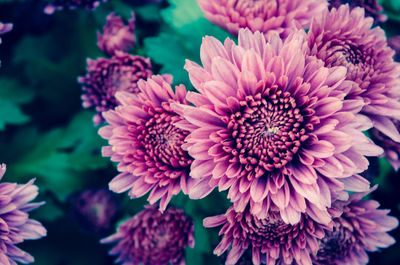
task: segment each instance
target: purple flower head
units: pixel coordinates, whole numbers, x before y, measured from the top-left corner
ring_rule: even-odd
[[[342,5],[338,9],[332,8],[331,12],[327,10],[313,20],[308,35],[308,40],[311,54],[324,61],[325,67],[343,66],[347,68],[346,80],[354,81],[356,85],[349,91],[347,98],[352,100],[362,98],[366,104],[362,109],[361,113],[371,119],[375,128],[395,141],[400,143],[400,133],[395,129],[394,121],[400,119],[400,103],[399,99],[400,93],[400,65],[393,61],[394,51],[388,47],[384,31],[378,27],[370,29],[373,23],[373,19],[369,17],[365,18],[363,8],[355,8],[350,11],[349,5]]]
[[[33,184],[34,180],[32,180],[26,184],[22,185],[14,183],[0,183],[0,239],[0,264],[5,265],[17,265],[17,262],[26,264],[34,262],[34,258],[29,254],[20,249],[15,245],[29,239],[37,239],[46,236],[46,229],[38,222],[32,219],[29,219],[29,212],[44,204],[45,203],[30,203],[38,194],[38,187]],[[0,164],[0,179],[2,178],[6,170],[5,164]]]
[[[310,253],[316,253],[318,249],[318,241],[324,237],[324,229],[330,229],[330,226],[321,225],[315,222],[304,214],[298,223],[294,225],[286,224],[281,218],[278,209],[272,209],[268,212],[265,212],[263,217],[259,218],[251,214],[248,207],[242,212],[236,212],[233,207],[230,207],[226,214],[206,218],[203,223],[205,227],[214,227],[223,225],[219,234],[224,236],[214,251],[214,254],[220,255],[230,248],[225,264],[228,265],[235,265],[246,251],[251,251],[252,255],[252,264],[258,265],[265,262],[267,265],[282,264],[288,264],[311,265]]]
[[[371,17],[374,19],[374,23],[377,24],[381,22],[385,22],[387,20],[387,16],[383,14],[382,15],[383,8],[379,4],[377,0],[328,0],[329,4],[329,9],[334,8],[339,9],[340,5],[349,4],[350,8],[352,9],[356,7],[361,7],[365,9],[365,16]]]
[[[101,2],[105,2],[108,0],[51,0],[49,5],[45,6],[44,13],[45,13],[49,15],[53,14],[55,11],[59,10],[68,9],[73,10],[77,8],[83,8],[87,10],[93,10],[97,8],[100,4]]]
[[[84,230],[92,232],[101,233],[109,231],[117,217],[119,205],[117,200],[114,196],[113,193],[105,189],[89,189],[73,195],[71,199],[72,206],[71,211],[72,215]]]
[[[388,43],[389,47],[393,49],[395,52],[394,60],[398,62],[400,62],[400,35],[398,35],[393,37],[392,37],[388,39]]]
[[[175,94],[171,86],[173,76],[165,75],[163,76],[153,76],[146,81],[139,81],[138,86],[141,93],[135,94],[124,92],[119,92],[115,95],[121,104],[115,109],[102,114],[109,125],[99,129],[99,134],[104,138],[109,140],[110,146],[103,147],[103,156],[110,156],[112,161],[119,162],[118,169],[121,173],[110,182],[109,186],[112,191],[120,193],[130,190],[129,194],[131,198],[141,197],[151,190],[148,200],[152,205],[161,198],[160,209],[164,210],[172,197],[182,190],[186,195],[194,180],[189,177],[189,172],[192,159],[182,148],[185,137],[190,133],[173,125],[183,118],[170,108],[172,103],[188,104],[186,100],[186,90],[184,85],[175,86]]]
[[[198,4],[205,13],[206,18],[215,24],[225,29],[234,35],[238,34],[240,28],[249,28],[252,32],[259,31],[265,34],[275,32],[279,33],[282,36],[287,36],[289,31],[294,25],[291,24],[295,21],[305,28],[308,28],[311,18],[327,7],[327,0],[259,0],[255,1],[243,0],[197,0]]]
[[[333,218],[334,226],[333,231],[327,231],[325,237],[320,240],[318,253],[313,258],[313,264],[318,265],[344,265],[348,264],[363,265],[368,263],[368,256],[366,251],[372,252],[378,250],[378,248],[385,248],[395,243],[395,241],[387,232],[394,229],[398,226],[398,219],[388,216],[389,210],[378,210],[379,204],[376,200],[361,200],[366,193],[356,193],[351,195],[349,201],[337,201],[335,205],[343,214],[339,217]]]
[[[239,45],[226,38],[224,45],[213,37],[204,37],[200,52],[203,67],[188,60],[185,67],[194,86],[200,93],[189,92],[186,98],[196,106],[173,105],[175,109],[184,116],[187,122],[180,122],[176,125],[191,132],[184,147],[194,159],[191,168],[191,176],[199,180],[189,192],[190,197],[196,199],[204,197],[217,187],[221,190],[229,189],[228,198],[232,201],[237,212],[242,212],[250,202],[250,213],[261,217],[272,205],[278,208],[284,223],[297,224],[300,220],[300,213],[306,213],[318,222],[326,224],[332,219],[327,210],[335,196],[348,196],[343,190],[368,190],[369,182],[355,174],[364,171],[368,166],[368,160],[362,155],[376,155],[383,152],[360,132],[372,126],[367,118],[355,116],[364,104],[361,100],[344,100],[346,93],[352,87],[352,82],[344,81],[346,72],[345,67],[325,68],[322,61],[307,56],[307,45],[303,31],[293,33],[283,42],[278,35],[274,35],[267,42],[260,32],[252,33],[247,29],[239,31]]]
[[[167,264],[178,265],[185,265],[185,250],[186,246],[194,247],[194,228],[193,221],[180,209],[169,207],[163,214],[158,210],[156,206],[147,206],[144,210],[121,224],[118,228],[117,232],[109,237],[101,240],[101,243],[112,243],[116,242],[117,244],[109,253],[112,255],[118,255],[116,262],[125,265],[163,265]]]
[[[108,59],[104,58],[99,58],[96,60],[87,59],[87,76],[79,77],[78,81],[82,86],[83,91],[87,93],[82,95],[83,107],[88,108],[94,106],[98,113],[94,116],[93,121],[96,126],[105,120],[101,117],[101,113],[110,109],[114,109],[119,103],[114,94],[118,91],[125,91],[133,93],[137,93],[139,91],[137,82],[142,79],[146,80],[152,73],[150,59],[132,55],[118,51],[116,51],[114,56]]]
[[[130,49],[136,44],[135,29],[135,13],[132,12],[132,18],[128,21],[128,25],[124,25],[121,17],[115,15],[115,13],[111,13],[107,16],[106,20],[106,24],[103,28],[103,35],[99,31],[97,34],[97,45],[101,51],[111,56],[115,54],[115,51],[119,51],[126,52]]]
[[[7,23],[3,24],[5,23],[0,22],[0,35],[1,35],[8,32],[12,30],[13,26],[13,24],[11,23]],[[1,43],[1,37],[0,39],[0,45]]]

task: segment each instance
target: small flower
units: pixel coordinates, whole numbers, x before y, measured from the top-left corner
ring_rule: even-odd
[[[373,18],[374,20],[374,24],[377,24],[381,22],[385,22],[387,20],[387,16],[383,14],[382,15],[383,8],[379,4],[377,0],[351,0],[353,1],[345,0],[328,0],[329,4],[329,9],[334,8],[338,9],[341,5],[345,4],[349,4],[351,9],[355,8],[356,7],[361,7],[365,9],[365,16],[368,16]]]
[[[270,209],[270,211],[264,213],[262,218],[258,218],[250,213],[249,208],[247,208],[242,212],[236,212],[233,207],[230,207],[226,214],[206,218],[203,223],[205,227],[214,227],[223,225],[219,234],[224,236],[214,251],[214,254],[220,255],[230,248],[225,264],[228,265],[236,265],[243,253],[251,251],[252,255],[252,264],[257,265],[264,263],[268,265],[281,264],[288,264],[311,265],[311,259],[310,255],[317,252],[318,248],[318,240],[324,239],[324,229],[330,229],[329,226],[321,225],[315,222],[310,218],[303,214],[299,222],[295,225],[286,224],[281,218],[278,209]]]
[[[38,194],[38,187],[33,184],[34,180],[30,180],[27,184],[22,185],[14,183],[0,183],[0,247],[0,264],[5,265],[16,265],[17,262],[26,264],[34,262],[34,257],[15,246],[16,244],[21,243],[25,240],[36,239],[46,236],[46,229],[38,222],[32,219],[29,219],[29,212],[44,204],[45,203],[30,203]],[[6,170],[5,163],[0,166],[0,179],[2,178]]]
[[[333,219],[334,227],[332,231],[327,231],[325,237],[319,241],[319,249],[317,254],[313,256],[313,264],[318,265],[344,265],[348,264],[363,265],[368,263],[368,256],[366,251],[373,252],[378,250],[378,248],[385,248],[395,243],[395,241],[387,232],[394,229],[398,226],[398,219],[388,216],[389,210],[378,210],[379,204],[376,200],[361,200],[367,193],[356,193],[351,195],[349,201],[337,201],[334,206],[338,208],[344,213],[341,216]]]
[[[276,34],[267,41],[260,32],[252,33],[248,29],[239,31],[239,45],[228,39],[223,44],[211,37],[205,37],[200,51],[203,67],[188,61],[185,67],[193,85],[200,93],[189,92],[187,98],[195,106],[173,105],[175,109],[186,119],[187,124],[181,122],[176,125],[190,131],[185,148],[194,159],[191,168],[191,176],[199,181],[190,189],[189,196],[195,199],[205,197],[215,186],[222,190],[229,189],[228,198],[233,202],[236,211],[241,212],[250,202],[250,212],[257,216],[264,215],[272,204],[277,207],[285,223],[295,224],[300,221],[300,213],[306,213],[317,222],[328,224],[331,218],[327,211],[336,195],[347,196],[346,190],[367,191],[370,183],[356,174],[368,168],[368,160],[362,155],[377,155],[383,151],[375,145],[361,132],[372,125],[367,119],[355,116],[363,104],[362,100],[342,100],[354,82],[344,81],[346,71],[345,67],[323,68],[323,62],[307,55],[307,45],[303,31],[293,33],[284,41]]]
[[[12,30],[13,26],[13,24],[11,23],[7,23],[3,24],[5,23],[0,22],[0,35],[1,35],[8,32]],[[1,37],[0,39],[0,45],[1,43]]]
[[[71,211],[72,216],[75,218],[83,229],[90,232],[103,233],[109,231],[113,224],[118,214],[118,201],[110,191],[105,189],[89,189],[73,195],[70,199],[72,204]]]
[[[117,232],[109,237],[101,240],[101,243],[112,243],[116,242],[117,244],[110,252],[111,255],[118,255],[116,262],[126,265],[163,265],[167,264],[178,265],[185,265],[184,259],[186,246],[194,247],[194,227],[193,222],[181,209],[173,208],[169,208],[163,213],[157,210],[157,206],[147,206],[144,210],[121,224],[118,228]]]
[[[118,169],[121,173],[110,182],[109,187],[113,192],[122,192],[130,190],[129,195],[133,198],[140,197],[152,190],[147,200],[152,204],[161,198],[160,209],[164,210],[172,197],[182,190],[186,195],[193,181],[189,176],[189,172],[192,159],[182,148],[185,137],[190,133],[173,125],[183,119],[169,105],[175,103],[188,104],[185,98],[186,90],[184,85],[175,86],[175,94],[171,87],[172,77],[166,74],[165,76],[153,76],[146,81],[140,80],[138,86],[141,93],[135,94],[124,92],[118,92],[115,97],[122,103],[115,109],[102,114],[109,125],[99,129],[99,134],[104,138],[109,140],[110,146],[103,147],[103,156],[110,156],[112,161],[119,162]]]
[[[400,143],[400,133],[396,130],[394,122],[400,119],[400,64],[393,61],[394,51],[388,46],[384,31],[379,27],[371,28],[373,22],[372,18],[364,16],[364,9],[358,7],[351,10],[348,5],[342,5],[338,9],[332,8],[331,12],[327,10],[313,20],[308,35],[308,42],[312,54],[323,61],[326,67],[343,66],[347,68],[346,80],[354,81],[356,85],[348,92],[347,99],[363,99],[365,104],[360,113],[371,119],[375,128],[393,140]]]
[[[389,47],[393,49],[395,51],[394,60],[398,62],[400,62],[400,35],[396,36],[395,36],[388,39],[388,43]]]
[[[327,0],[258,0],[254,1],[244,0],[238,0],[234,1],[228,0],[197,0],[198,4],[205,13],[206,18],[215,24],[225,29],[234,35],[238,34],[240,28],[249,28],[252,32],[259,31],[265,34],[276,32],[286,37],[293,26],[293,20],[305,28],[308,28],[311,18],[327,7]]]
[[[101,115],[102,112],[112,109],[119,104],[115,96],[116,91],[125,91],[133,93],[137,93],[139,91],[137,82],[142,79],[146,79],[152,75],[150,60],[139,56],[135,56],[122,52],[116,51],[114,56],[108,59],[102,58],[95,60],[87,59],[87,72],[86,76],[78,78],[78,82],[82,84],[82,88],[85,93],[82,97],[83,107],[88,108],[94,106],[97,112],[98,112],[93,119],[95,126],[99,125],[104,120]]]
[[[105,2],[108,0],[51,0],[49,4],[45,7],[44,12],[45,13],[49,15],[53,14],[55,11],[59,10],[68,9],[72,10],[78,8],[84,8],[87,10],[93,10],[97,8],[100,4],[101,2]]]
[[[130,49],[136,44],[135,29],[135,13],[131,12],[132,18],[128,21],[128,25],[125,26],[121,18],[113,13],[109,14],[106,19],[106,24],[103,28],[103,35],[99,31],[97,34],[97,45],[101,51],[111,56],[115,54],[115,51],[119,51],[126,52]]]

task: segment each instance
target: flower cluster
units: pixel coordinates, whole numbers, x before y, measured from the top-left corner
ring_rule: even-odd
[[[395,243],[395,240],[386,233],[398,226],[398,219],[386,215],[391,211],[378,209],[379,203],[374,200],[361,200],[368,193],[353,193],[347,201],[336,201],[334,205],[342,214],[342,215],[333,219],[333,229],[326,232],[324,237],[317,242],[319,247],[317,252],[312,258],[312,263],[318,265],[327,264],[331,265],[336,264],[340,265],[351,264],[367,264],[369,259],[366,251],[376,251],[380,248],[387,247]]]
[[[83,107],[88,108],[94,106],[97,112],[93,119],[96,126],[100,124],[103,120],[101,113],[110,109],[112,109],[119,104],[114,94],[118,91],[127,91],[132,93],[136,93],[139,91],[137,82],[142,79],[147,79],[152,73],[150,60],[142,57],[132,55],[119,51],[115,51],[115,55],[110,58],[100,58],[96,60],[87,59],[87,76],[79,77],[78,81],[82,86],[83,91],[87,93],[82,95]]]
[[[90,232],[103,233],[109,231],[118,214],[118,202],[113,193],[105,189],[89,189],[75,194],[70,197],[71,207],[71,215],[78,223],[82,229]]]
[[[117,51],[127,52],[130,49],[136,44],[136,38],[134,33],[135,27],[135,15],[132,11],[132,18],[128,22],[127,26],[124,25],[121,17],[117,16],[113,13],[109,14],[106,19],[106,24],[103,29],[103,35],[99,31],[97,34],[97,44],[100,50],[105,53],[109,55],[113,55]]]
[[[34,180],[31,181],[22,185],[14,183],[0,183],[0,229],[0,263],[6,265],[15,265],[19,262],[24,264],[33,262],[35,260],[31,255],[17,247],[16,244],[21,243],[25,240],[31,240],[40,238],[46,236],[46,229],[38,222],[32,219],[29,219],[29,212],[44,204],[45,203],[30,203],[38,194],[38,187],[33,184]],[[2,178],[6,170],[5,164],[0,164],[0,179]]]
[[[158,230],[152,225],[142,225],[139,216],[151,220],[169,212],[167,207],[172,197],[182,191],[192,199],[204,198],[216,188],[220,191],[227,190],[227,198],[233,203],[225,214],[205,218],[204,227],[223,226],[219,234],[223,237],[213,253],[220,255],[227,253],[225,264],[233,265],[239,262],[258,264],[365,264],[369,261],[366,252],[389,246],[395,242],[387,233],[398,225],[397,219],[388,216],[389,211],[378,209],[379,204],[373,200],[362,200],[371,190],[369,181],[360,175],[370,166],[367,157],[385,154],[397,169],[399,165],[400,136],[398,128],[400,116],[400,65],[393,60],[394,51],[390,48],[382,28],[372,28],[374,19],[366,16],[363,8],[345,5],[335,8],[335,1],[328,9],[326,1],[259,1],[197,0],[209,20],[238,36],[237,43],[228,38],[222,43],[212,36],[204,36],[200,51],[201,64],[186,60],[185,68],[196,92],[186,92],[185,86],[179,85],[172,89],[172,77],[156,75],[137,82],[137,91],[116,88],[114,105],[100,110],[107,124],[98,133],[110,143],[103,148],[103,155],[118,163],[119,174],[108,184],[111,190],[120,193],[128,191],[131,198],[141,197],[150,192],[148,199],[151,205],[160,200],[159,212],[152,206],[120,226],[118,233],[103,242],[119,241],[111,253],[120,255],[117,261],[126,264],[182,263],[182,256],[176,253],[174,259],[163,251],[149,255],[148,248],[159,249]],[[164,231],[165,241],[170,240],[169,233]],[[371,129],[371,140],[364,132]],[[176,223],[170,220],[169,227],[175,227]],[[180,252],[187,241],[178,246]],[[365,1],[357,6],[368,6]],[[383,21],[380,15],[375,21]]]
[[[171,104],[176,103],[187,104],[185,85],[175,86],[175,94],[171,87],[172,77],[168,75],[163,76],[153,76],[146,82],[142,80],[138,82],[139,93],[135,94],[124,92],[117,92],[116,97],[121,104],[115,109],[102,114],[109,125],[100,129],[99,133],[103,138],[108,139],[111,146],[103,147],[103,156],[109,156],[114,161],[119,162],[118,170],[122,172],[109,183],[110,189],[116,192],[122,192],[130,190],[129,194],[133,199],[142,196],[151,190],[148,201],[152,204],[161,198],[160,209],[164,210],[172,197],[182,191],[187,195],[194,181],[189,177],[190,166],[193,160],[182,147],[185,138],[190,132],[179,128],[173,124],[184,119],[171,108]]]
[[[214,250],[214,254],[219,255],[226,251],[230,248],[228,256],[225,264],[230,265],[236,264],[239,259],[246,250],[250,249],[252,253],[252,261],[254,265],[260,265],[263,259],[267,265],[276,264],[278,260],[280,264],[311,264],[311,253],[316,253],[318,250],[318,240],[324,239],[324,228],[329,228],[315,222],[305,214],[296,225],[291,225],[284,222],[280,216],[279,209],[271,209],[263,218],[259,218],[253,215],[248,208],[241,212],[237,212],[231,206],[225,214],[204,219],[204,227],[213,227],[223,225],[220,234],[223,234],[223,238],[219,244]]]
[[[163,265],[167,264],[180,265],[185,265],[184,257],[186,246],[194,247],[194,226],[192,221],[181,209],[173,208],[169,208],[163,213],[159,212],[156,206],[147,206],[145,209],[133,217],[127,220],[120,225],[117,232],[109,237],[102,240],[101,243],[112,243],[116,242],[117,244],[109,253],[113,255],[119,255],[117,261],[125,265]]]
[[[327,5],[327,0],[260,0],[256,1],[240,0],[230,1],[232,0],[197,0],[198,4],[205,13],[205,17],[217,25],[227,30],[232,34],[237,35],[240,28],[248,28],[254,32],[259,31],[265,34],[274,32],[286,36],[291,30],[295,26],[293,22],[299,23],[303,27],[307,29],[311,21],[311,18],[321,12]]]
[[[234,203],[236,211],[242,211],[249,203],[252,215],[261,216],[268,212],[270,205],[276,205],[285,223],[298,224],[302,212],[307,212],[318,222],[327,224],[331,221],[327,210],[335,193],[345,190],[368,189],[368,182],[356,175],[367,168],[368,163],[364,155],[376,155],[381,152],[358,128],[367,129],[372,125],[366,119],[355,119],[357,112],[365,103],[361,100],[345,101],[346,92],[353,84],[345,81],[346,69],[342,67],[325,68],[321,61],[307,55],[305,36],[300,32],[290,35],[283,43],[277,34],[267,42],[262,34],[243,30],[239,34],[239,45],[227,40],[224,45],[212,37],[205,38],[201,47],[203,68],[189,60],[186,65],[191,81],[200,94],[190,92],[188,97],[195,106],[177,106],[190,125],[180,125],[192,132],[187,138],[187,150],[194,159],[191,169],[191,176],[200,180],[189,193],[192,198],[201,198],[217,186],[221,190],[229,189],[228,197]]]
[[[382,15],[383,8],[379,4],[377,0],[355,0],[351,1],[345,0],[328,0],[329,4],[329,8],[339,8],[341,5],[349,3],[350,7],[350,8],[361,7],[365,9],[365,16],[368,16],[373,18],[374,20],[374,24],[377,24],[381,22],[385,22],[387,20],[387,16],[383,14]]]

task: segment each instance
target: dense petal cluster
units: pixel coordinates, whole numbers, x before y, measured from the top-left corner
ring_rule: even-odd
[[[13,26],[13,24],[11,23],[4,23],[0,22],[0,35],[1,35],[8,32],[12,30]],[[1,43],[1,37],[0,39],[0,45]]]
[[[232,34],[237,35],[240,28],[249,28],[252,32],[259,31],[266,34],[276,32],[282,36],[286,36],[290,30],[295,25],[291,24],[295,21],[305,28],[308,28],[311,18],[327,7],[327,0],[260,0],[256,1],[240,0],[196,0],[205,14],[206,18],[217,25],[227,30]]]
[[[88,189],[73,195],[70,199],[72,204],[71,213],[74,218],[84,230],[92,232],[101,233],[107,232],[112,226],[117,216],[119,206],[118,202],[114,196],[113,193],[105,189]]]
[[[304,32],[300,31],[290,35],[283,43],[277,34],[267,41],[260,32],[252,33],[248,29],[239,31],[239,45],[227,38],[224,45],[212,37],[206,37],[201,47],[201,57],[203,68],[189,60],[185,67],[194,86],[200,93],[189,92],[187,97],[195,106],[175,106],[187,121],[176,124],[190,131],[185,147],[194,159],[191,168],[191,176],[200,180],[190,191],[189,196],[196,199],[206,196],[215,186],[222,190],[229,189],[228,197],[234,204],[236,211],[241,212],[250,202],[250,212],[258,217],[268,212],[270,205],[278,208],[284,222],[294,224],[300,221],[301,213],[307,212],[317,222],[328,224],[331,218],[327,210],[335,196],[347,196],[343,190],[363,191],[369,188],[368,181],[355,174],[364,171],[368,166],[368,160],[362,155],[376,155],[382,151],[360,132],[371,127],[369,120],[355,115],[363,106],[362,100],[344,100],[347,91],[351,89],[352,82],[344,81],[346,73],[345,67],[324,68],[322,61],[306,56]]]
[[[87,10],[93,10],[97,8],[102,2],[106,2],[108,0],[51,0],[50,4],[45,7],[44,12],[45,13],[50,15],[54,13],[55,11],[59,10],[68,9],[72,10],[78,8],[83,8]]]
[[[117,16],[113,13],[109,14],[106,19],[106,24],[103,28],[103,35],[99,31],[97,34],[97,45],[101,51],[109,55],[114,55],[115,51],[119,51],[126,52],[130,49],[136,44],[135,29],[135,15],[132,11],[132,18],[128,21],[128,25],[124,25],[121,17]]]
[[[120,225],[117,232],[109,237],[102,240],[101,243],[112,243],[116,242],[117,244],[110,252],[111,255],[118,255],[116,262],[126,265],[163,265],[167,264],[178,265],[185,265],[185,250],[186,246],[194,247],[194,227],[193,222],[181,209],[173,208],[169,208],[163,213],[159,212],[156,206],[147,206],[145,209],[133,217],[127,220]]]
[[[399,99],[400,93],[400,65],[393,61],[394,51],[388,47],[384,31],[378,27],[370,29],[373,23],[373,18],[364,18],[364,9],[360,8],[355,8],[350,11],[349,5],[342,5],[337,9],[333,8],[330,12],[327,10],[313,20],[308,35],[308,42],[311,50],[311,54],[324,61],[326,67],[341,66],[345,66],[347,70],[346,80],[353,80],[356,84],[346,97],[349,99],[355,99],[362,98],[366,104],[362,109],[361,113],[369,117],[373,122],[375,128],[395,141],[400,143],[400,133],[396,130],[394,122],[400,118],[400,103]]]
[[[300,222],[295,225],[286,224],[281,218],[278,209],[272,209],[261,218],[258,218],[251,214],[248,208],[241,212],[236,212],[233,207],[230,207],[226,214],[206,218],[204,221],[204,227],[214,227],[223,225],[219,234],[224,236],[221,241],[214,251],[214,254],[220,255],[230,248],[228,256],[225,263],[227,265],[236,265],[239,259],[245,252],[250,250],[252,254],[252,264],[257,265],[264,263],[268,265],[281,264],[286,264],[311,265],[311,257],[312,253],[317,253],[319,245],[318,240],[324,239],[324,229],[330,229],[330,227],[318,224],[306,215],[302,215]]]
[[[44,203],[30,203],[38,194],[38,187],[33,184],[34,180],[32,180],[26,184],[21,185],[13,183],[0,183],[0,252],[0,264],[5,265],[15,265],[19,262],[24,264],[34,262],[34,257],[15,246],[17,244],[29,239],[38,239],[46,235],[46,229],[38,222],[32,219],[29,219],[29,212],[41,206]],[[6,171],[6,167],[3,163],[0,167],[0,180]]]
[[[361,7],[365,9],[365,16],[368,16],[373,18],[374,19],[374,23],[377,24],[381,22],[385,22],[387,20],[387,16],[383,14],[382,15],[383,9],[381,5],[380,6],[377,0],[328,0],[329,4],[329,9],[334,8],[338,9],[341,5],[345,4],[349,4],[351,9],[355,8],[356,7]]]
[[[121,173],[110,182],[110,189],[116,192],[123,192],[130,189],[129,195],[133,198],[142,196],[152,190],[147,200],[152,204],[161,198],[160,207],[161,211],[165,209],[172,196],[177,194],[182,190],[186,195],[193,181],[189,176],[189,172],[192,159],[187,152],[182,149],[185,137],[190,133],[186,130],[182,130],[173,124],[183,119],[169,106],[173,103],[188,104],[186,100],[186,90],[184,85],[175,86],[175,94],[171,87],[172,77],[168,75],[162,76],[153,76],[146,81],[140,80],[138,86],[140,93],[134,94],[123,92],[119,92],[115,95],[121,104],[114,109],[102,114],[109,125],[99,129],[99,134],[104,138],[109,140],[110,146],[103,147],[103,155],[111,157],[112,161],[119,162],[118,169]]]
[[[144,58],[140,56],[136,56],[121,52],[116,51],[114,56],[110,58],[99,58],[96,60],[87,59],[87,72],[86,76],[80,77],[78,79],[79,84],[80,83],[85,94],[82,95],[83,107],[88,108],[94,106],[98,113],[94,116],[93,120],[96,126],[100,124],[103,120],[101,113],[110,109],[114,109],[115,106],[118,105],[118,101],[115,97],[115,93],[118,91],[125,91],[133,93],[137,93],[139,91],[137,83],[142,79],[146,80],[150,76],[152,75],[152,70],[149,58]]]
[[[313,258],[313,264],[318,265],[344,265],[348,264],[363,265],[367,264],[369,259],[366,251],[372,252],[392,245],[395,241],[387,232],[394,229],[398,226],[398,219],[388,216],[389,210],[378,210],[379,204],[376,200],[361,200],[365,193],[356,193],[351,195],[349,201],[337,201],[334,206],[344,213],[339,217],[333,218],[334,226],[332,231],[327,231],[324,238],[319,241],[319,249],[317,253]]]

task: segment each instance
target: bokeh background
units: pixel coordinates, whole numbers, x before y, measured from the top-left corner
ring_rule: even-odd
[[[114,258],[107,255],[108,245],[101,245],[98,240],[112,233],[118,223],[142,210],[147,197],[131,200],[124,194],[114,196],[119,203],[118,214],[108,231],[96,232],[85,230],[71,213],[74,193],[93,188],[107,188],[107,184],[117,173],[114,165],[106,158],[101,157],[101,147],[107,143],[99,137],[92,121],[93,111],[81,108],[81,88],[76,78],[85,74],[86,58],[105,57],[96,46],[96,32],[102,28],[109,13],[114,12],[127,20],[133,10],[136,14],[136,33],[138,44],[129,53],[151,58],[155,73],[170,73],[174,75],[174,83],[184,83],[191,90],[187,74],[183,67],[186,58],[199,62],[199,48],[203,35],[212,35],[221,40],[230,35],[206,20],[194,0],[171,0],[148,4],[143,0],[111,0],[101,4],[94,12],[82,9],[58,11],[51,15],[43,14],[46,0],[0,0],[0,21],[14,23],[13,31],[2,36],[3,42],[0,47],[0,56],[2,63],[0,70],[0,162],[7,164],[7,173],[2,181],[25,182],[34,177],[41,193],[36,201],[46,201],[46,205],[33,212],[32,216],[43,223],[48,231],[48,236],[40,240],[23,243],[18,246],[34,255],[37,265],[112,265]],[[229,206],[225,194],[214,191],[208,198],[193,202],[181,194],[172,200],[172,204],[182,207],[195,221],[195,249],[187,249],[186,259],[187,265],[222,264],[221,259],[213,255],[212,251],[218,241],[217,229],[204,229],[201,222],[204,217],[224,213]],[[373,184],[379,184],[379,189],[370,196],[380,202],[383,208],[392,209],[391,214],[400,219],[400,174],[393,171],[386,159],[371,159],[371,167],[365,174]],[[389,19],[382,25],[388,37],[400,34],[400,0],[386,0],[381,2]],[[370,256],[370,264],[400,265],[400,243]],[[398,228],[390,233],[400,242],[400,230]]]

